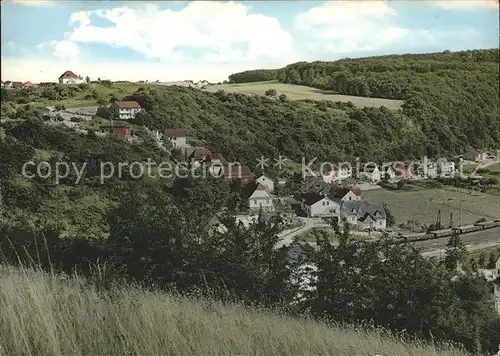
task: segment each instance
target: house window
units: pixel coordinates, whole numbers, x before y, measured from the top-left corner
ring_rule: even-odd
[[[325,204],[324,200],[322,203],[323,207]]]

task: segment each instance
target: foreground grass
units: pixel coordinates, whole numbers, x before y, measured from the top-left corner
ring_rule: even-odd
[[[375,332],[367,332],[351,329],[332,328],[310,320],[295,319],[257,310],[247,309],[237,305],[224,306],[219,303],[176,297],[127,287],[104,293],[100,293],[77,277],[63,279],[39,271],[0,266],[0,355],[122,355],[126,354],[159,355],[299,355],[386,355],[402,356],[463,355],[450,349],[440,350],[417,343],[410,344]]]

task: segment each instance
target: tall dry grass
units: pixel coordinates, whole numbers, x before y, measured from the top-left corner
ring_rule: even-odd
[[[311,320],[297,319],[235,305],[225,305],[215,302],[176,297],[160,293],[148,292],[126,286],[102,293],[77,276],[65,279],[33,269],[0,266],[0,355],[210,355],[385,355],[404,356],[463,355],[451,349],[441,350],[422,344],[404,342],[377,332],[372,332],[328,326]]]

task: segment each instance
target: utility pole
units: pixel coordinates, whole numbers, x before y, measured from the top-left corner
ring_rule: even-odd
[[[462,200],[460,200],[460,226],[462,226]]]

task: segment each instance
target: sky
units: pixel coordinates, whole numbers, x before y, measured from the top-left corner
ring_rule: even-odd
[[[1,7],[1,79],[16,81],[55,81],[64,71],[69,70],[92,79],[169,81],[196,80],[222,81],[234,72],[262,68],[277,68],[299,61],[331,60],[389,54],[436,52],[499,47],[499,0],[460,0],[426,1],[422,0],[316,1],[160,1],[77,1],[3,0]]]

